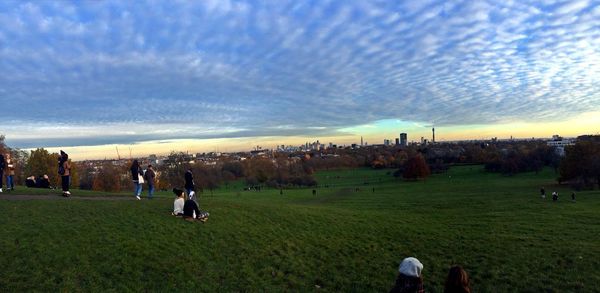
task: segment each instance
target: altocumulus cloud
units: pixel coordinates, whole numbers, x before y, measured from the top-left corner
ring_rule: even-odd
[[[122,2],[0,1],[0,72],[1,130],[19,146],[120,143],[177,138],[208,138],[332,134],[340,129],[383,119],[423,122],[435,121],[437,125],[491,124],[501,122],[558,120],[585,112],[600,110],[600,1],[401,1],[230,1],[213,1]]]

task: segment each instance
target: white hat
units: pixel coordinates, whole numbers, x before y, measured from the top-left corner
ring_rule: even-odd
[[[413,257],[409,257],[404,259],[401,263],[399,267],[399,272],[404,275],[412,277],[419,277],[421,276],[421,272],[423,268],[423,264],[417,259]]]

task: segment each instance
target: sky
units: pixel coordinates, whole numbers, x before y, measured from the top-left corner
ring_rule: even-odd
[[[325,143],[347,144],[359,142],[362,135],[371,144],[382,143],[384,138],[394,139],[401,132],[408,133],[409,141],[431,136],[431,126],[436,128],[436,140],[478,139],[494,137],[548,137],[554,134],[571,136],[600,133],[600,0],[570,1],[428,1],[284,1],[235,1],[231,0],[175,1],[8,1],[0,1],[0,130],[10,147],[27,148],[68,149],[74,158],[116,157],[116,148],[127,154],[142,155],[180,151],[234,151],[319,140]]]

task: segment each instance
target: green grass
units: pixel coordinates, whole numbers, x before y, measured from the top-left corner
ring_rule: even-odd
[[[549,170],[536,174],[530,173],[509,177],[486,173],[478,166],[453,167],[447,174],[434,175],[426,181],[404,182],[386,174],[389,170],[344,170],[321,172],[317,174],[320,185],[317,196],[312,196],[312,189],[289,189],[279,196],[279,190],[241,191],[239,187],[221,188],[200,198],[200,206],[212,214],[207,224],[191,223],[169,216],[173,200],[167,192],[155,201],[98,201],[68,200],[0,201],[0,291],[266,291],[385,292],[393,285],[399,262],[403,257],[416,256],[423,264],[427,292],[441,292],[448,268],[453,264],[460,264],[470,273],[473,292],[600,292],[600,192],[579,192],[576,204],[568,200],[570,189],[554,185],[555,174]],[[561,195],[559,202],[539,199],[539,189],[543,185],[549,194],[556,189]]]

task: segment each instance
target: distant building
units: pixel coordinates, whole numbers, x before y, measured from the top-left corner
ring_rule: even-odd
[[[408,145],[407,138],[407,134],[405,133],[400,133],[400,145],[402,146],[406,146]]]
[[[400,139],[399,138],[395,138],[395,144],[396,146],[400,145]]]
[[[565,152],[564,148],[569,145],[573,145],[576,141],[573,139],[565,139],[561,137],[558,135],[553,135],[551,140],[547,140],[547,145],[548,145],[554,148],[555,152],[560,156],[564,156]]]

